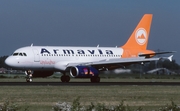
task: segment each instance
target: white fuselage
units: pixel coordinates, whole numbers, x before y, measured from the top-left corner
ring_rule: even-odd
[[[12,55],[7,58],[5,62],[10,66],[21,69],[28,70],[26,69],[35,70],[55,70],[64,71],[67,67],[68,63],[80,63],[97,61],[101,61],[109,59],[117,58],[121,58],[123,53],[123,49],[118,47],[93,47],[73,47],[45,46],[28,46],[30,47],[25,47],[17,49]]]

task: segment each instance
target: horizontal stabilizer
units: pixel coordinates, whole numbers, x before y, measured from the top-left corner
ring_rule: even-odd
[[[168,51],[164,52],[158,52],[145,54],[141,54],[139,55],[140,57],[145,56],[147,58],[151,57],[152,56],[163,54],[171,53],[175,53],[177,51]]]

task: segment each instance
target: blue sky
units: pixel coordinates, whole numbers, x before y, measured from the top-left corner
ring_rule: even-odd
[[[174,54],[174,58],[180,65],[180,60],[179,58],[180,54],[180,50],[179,45],[180,39],[180,13],[179,0],[112,0],[0,0],[0,36],[1,40],[0,47],[0,56],[9,55],[16,49],[20,47],[31,45],[32,42],[34,45],[59,46],[97,46],[98,44],[101,46],[122,46],[127,40],[143,15],[146,13],[153,13],[153,18],[150,35],[148,46],[148,49],[156,50],[169,51],[178,51]]]

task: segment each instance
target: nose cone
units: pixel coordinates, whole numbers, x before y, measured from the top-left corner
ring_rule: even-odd
[[[9,57],[5,60],[5,64],[9,66],[14,67],[17,65],[14,59],[15,58],[12,58],[11,56]]]

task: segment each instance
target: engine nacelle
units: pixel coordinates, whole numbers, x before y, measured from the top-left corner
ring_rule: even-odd
[[[70,70],[70,74],[72,77],[83,78],[87,78],[91,77],[98,76],[99,72],[96,68],[92,67],[84,66],[77,66],[75,67],[71,67]]]

